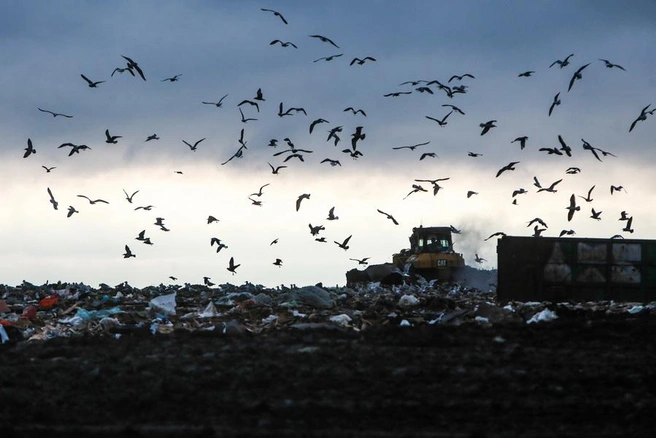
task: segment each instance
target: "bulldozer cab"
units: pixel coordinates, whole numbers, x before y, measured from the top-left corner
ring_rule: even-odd
[[[453,252],[453,243],[451,237],[451,229],[448,227],[419,227],[417,228],[413,228],[413,234],[410,236],[411,252],[415,254],[430,253],[448,253]]]

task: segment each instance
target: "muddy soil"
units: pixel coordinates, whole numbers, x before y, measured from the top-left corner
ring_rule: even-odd
[[[647,315],[621,315],[592,318],[573,312],[551,322],[531,325],[522,324],[400,327],[380,327],[363,331],[289,329],[264,333],[228,336],[218,332],[176,332],[167,335],[139,333],[117,339],[110,337],[57,338],[42,342],[21,342],[0,347],[0,423],[3,436],[71,436],[75,431],[90,436],[277,436],[288,437],[313,436],[389,437],[412,436],[440,437],[579,436],[653,436],[656,380],[655,317]]]

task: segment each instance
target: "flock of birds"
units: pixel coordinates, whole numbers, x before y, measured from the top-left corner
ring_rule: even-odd
[[[453,74],[448,80],[409,80],[398,85],[402,89],[384,94],[383,98],[396,98],[415,93],[442,94],[451,102],[456,101],[458,95],[469,93],[467,82],[477,80],[473,73]],[[285,137],[282,141],[286,147],[278,151],[279,139],[270,139],[267,146],[276,151],[271,156],[283,162],[275,164],[266,162],[275,176],[295,162],[303,162],[315,151],[296,146],[291,138]],[[251,98],[241,99],[236,108],[244,125],[257,121],[258,114],[266,108],[268,98],[260,87]],[[367,134],[364,126],[358,124],[349,135],[348,145],[338,150],[355,161],[363,157]],[[140,64],[130,57],[121,55],[125,64],[114,69],[110,76],[127,74],[138,80],[147,81],[146,75]],[[582,211],[581,198],[585,204],[593,203],[593,185],[585,195],[571,194],[564,208],[567,212],[567,220],[571,221],[577,213]],[[404,199],[414,194],[429,191],[424,185],[429,184],[435,197],[444,186],[440,185],[450,177],[431,179],[416,179]],[[465,111],[452,103],[440,105],[449,111],[440,117],[425,115],[426,119],[442,127],[448,124],[450,117],[465,116]],[[243,158],[249,149],[246,128],[242,128],[237,139],[238,148],[220,165],[225,166],[233,160]],[[281,101],[277,106],[277,117],[308,117],[308,113],[304,107],[286,105]],[[547,154],[571,157],[574,149],[559,135],[559,146],[538,148]],[[325,141],[335,146],[341,144],[345,126],[331,126],[326,132]],[[588,152],[597,160],[615,155],[581,139],[583,151]],[[569,93],[593,64],[589,62],[577,68],[571,75],[567,88]],[[629,133],[656,111],[647,104],[627,127]],[[89,145],[66,142],[57,147],[68,149],[68,157],[90,150]],[[535,176],[533,182],[538,192],[556,193],[563,178],[544,186]],[[539,237],[548,228],[546,221],[535,217],[528,222],[527,227],[533,226],[533,235]],[[255,206],[261,206],[268,182],[246,197]],[[373,56],[355,56],[347,63],[355,68],[364,64],[378,62]],[[317,242],[326,243],[326,237],[319,235],[326,227],[309,223],[310,234]],[[625,225],[622,232],[633,233],[633,217],[624,210],[619,218]],[[550,118],[561,102],[561,92],[557,92],[549,106],[545,105],[545,113]],[[349,106],[342,110],[358,120],[367,117],[365,109]],[[325,118],[315,118],[308,125],[309,135],[315,134],[320,125],[331,125]],[[290,50],[298,49],[296,42],[274,39],[268,44]],[[571,54],[561,60],[553,61],[549,68],[567,69],[575,54]],[[498,120],[489,120],[479,124],[481,137],[497,127]],[[212,235],[209,245],[218,253],[229,247],[220,239]],[[342,49],[330,38],[313,33],[310,37],[335,49]],[[228,93],[216,100],[204,100],[199,103],[223,109]],[[146,245],[154,245],[145,228],[136,234],[135,240]],[[498,170],[496,178],[515,170],[520,161],[512,161]],[[91,79],[80,73],[83,82],[90,88],[99,88],[107,81]],[[106,129],[105,144],[117,144],[123,137]],[[181,141],[194,153],[206,138]],[[428,141],[411,145],[398,146],[391,149],[415,151],[429,144]],[[32,140],[28,138],[23,158],[30,158],[37,152]],[[78,193],[77,197],[84,199],[91,205],[110,203],[104,200]],[[312,62],[329,62],[342,57],[344,52],[315,58]],[[530,136],[524,135],[511,140],[523,150],[527,147]],[[70,119],[74,116],[38,107],[38,111],[57,117]],[[333,243],[347,252],[352,234]],[[296,211],[300,210],[304,201],[310,199],[311,193],[301,193],[296,200]],[[241,264],[230,257],[226,270],[234,275]],[[170,231],[163,217],[156,217],[154,225],[164,232]],[[123,258],[128,259],[138,256],[128,243],[124,245]],[[606,68],[626,71],[623,67],[605,59],[598,59]],[[59,204],[51,188],[46,187],[53,210],[59,210]],[[279,12],[269,9],[260,9],[278,18],[283,25],[288,25],[287,19]],[[515,205],[519,196],[529,192],[524,188],[518,188],[512,192],[512,201]],[[391,213],[377,209],[378,213],[396,225],[400,224]],[[332,157],[319,162],[334,167],[342,165],[339,159]],[[339,219],[333,206],[328,210],[325,220],[334,221]],[[125,200],[131,205],[139,190],[128,193],[124,188]],[[159,80],[163,82],[178,82],[183,75],[177,74]],[[418,161],[436,157],[435,152],[422,152]],[[69,205],[66,213],[69,218],[80,212],[73,205]],[[531,78],[536,71],[525,71],[518,74],[518,78]],[[601,220],[601,212],[591,208],[591,219]],[[348,259],[365,266],[370,257]],[[138,205],[133,209],[151,211],[153,205]],[[565,174],[576,174],[582,170],[577,167],[569,167]],[[145,137],[145,142],[160,140],[156,133]],[[561,237],[575,234],[574,230],[565,229],[560,232]],[[624,187],[611,185],[610,192],[625,191]],[[271,264],[278,267],[283,267],[283,261],[277,257]],[[220,221],[210,214],[207,219],[207,225]],[[484,240],[505,235],[503,231],[497,231]],[[481,157],[481,153],[468,151],[467,156],[474,158]],[[44,170],[49,173],[57,167],[43,165]],[[210,277],[204,277],[204,284],[213,285]],[[476,254],[475,261],[481,263],[486,260]],[[467,198],[478,195],[471,189],[467,194]],[[451,225],[452,232],[459,234],[460,230]],[[611,238],[623,238],[620,233]],[[270,245],[278,243],[276,238]]]

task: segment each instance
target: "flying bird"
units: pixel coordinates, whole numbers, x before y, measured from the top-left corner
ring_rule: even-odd
[[[211,215],[209,215],[207,219],[207,224],[213,223],[214,222],[218,222],[219,220],[215,217]]]
[[[388,93],[383,95],[383,97],[398,97],[401,95],[413,94],[412,93],[411,91],[401,91],[399,92],[394,92]]]
[[[469,198],[474,195],[478,195],[479,193],[475,191],[469,190],[467,193],[467,198]]]
[[[105,82],[106,81],[98,81],[94,82],[92,81],[88,78],[85,75],[81,74],[81,77],[87,82],[89,87],[92,88],[97,88],[98,85]]]
[[[58,210],[58,203],[55,199],[53,194],[50,188],[48,186],[47,191],[48,193],[50,198],[50,202],[55,210]]]
[[[140,191],[138,190],[137,190],[130,195],[123,189],[124,193],[126,197],[126,200],[130,203],[134,202],[133,201],[133,197]]]
[[[188,142],[184,140],[181,140],[191,149],[189,150],[195,151],[197,150],[197,146],[203,141],[206,139],[204,138],[202,138],[194,143],[193,145]]]
[[[467,73],[464,74],[459,76],[460,75],[454,75],[446,82],[449,83],[456,78],[458,81],[462,81],[464,79],[462,78],[468,77],[474,79],[476,78],[471,74]]]
[[[343,112],[351,111],[354,115],[357,115],[359,113],[366,117],[367,116],[364,110],[360,109],[357,110],[352,107],[348,107],[344,109]]]
[[[178,74],[171,77],[166,78],[160,81],[164,82],[165,81],[174,82],[178,81],[181,74]]]
[[[161,138],[156,134],[152,134],[147,137],[145,141],[146,142],[154,140],[158,140]]]
[[[564,140],[561,135],[558,135],[558,140],[561,146],[560,149],[560,151],[566,152],[564,153],[569,157],[573,156],[572,155],[571,152],[572,148],[568,146]]]
[[[559,106],[561,103],[561,101],[559,97],[560,93],[559,91],[554,97],[551,106],[550,106],[548,115],[551,116],[552,113],[555,106]]]
[[[134,78],[135,75],[133,69],[130,67],[122,68],[119,67],[115,68],[110,76],[113,77],[116,72],[120,73],[121,74],[126,72],[130,73]]]
[[[126,246],[125,244],[125,253],[123,254],[123,258],[125,258],[136,257],[135,253],[134,255],[127,244]]]
[[[292,46],[290,47],[299,48],[293,43],[288,41],[286,42],[281,41],[281,40],[276,39],[272,41],[271,40],[270,45],[280,44],[283,47],[287,47]]]
[[[350,258],[348,259],[354,261],[358,262],[359,265],[367,265],[370,257],[366,257],[361,259],[354,258]]]
[[[315,120],[310,124],[309,131],[310,135],[312,133],[315,126],[320,123],[328,123],[330,122],[322,118],[320,118]]]
[[[288,23],[284,16],[280,13],[276,11],[271,9],[261,8],[262,11],[270,12],[274,14],[274,15],[278,17],[282,20],[284,24],[288,24]]]
[[[233,256],[231,257],[229,261],[229,265],[227,268],[227,270],[231,272],[234,275],[236,272],[236,270],[240,265],[241,264],[237,264],[235,265]]]
[[[502,232],[496,232],[492,234],[485,239],[484,240],[486,241],[492,238],[493,237],[499,236],[500,237],[505,237],[506,235],[506,233]]]
[[[549,67],[550,68],[554,66],[555,65],[559,65],[561,69],[566,66],[569,65],[569,58],[573,56],[573,54],[569,54],[564,60],[557,60],[552,63]]]
[[[301,204],[301,203],[303,200],[304,199],[310,199],[311,194],[303,194],[299,196],[296,201],[296,211],[299,211]]]
[[[67,118],[73,118],[73,116],[68,115],[60,113],[57,113],[49,110],[45,110],[40,108],[37,109],[42,112],[51,114],[54,117],[61,116]]]
[[[623,67],[617,64],[615,64],[605,59],[598,59],[603,62],[604,62],[606,67],[609,68],[618,68],[624,71],[626,71]]]
[[[359,65],[363,65],[366,61],[376,61],[376,59],[372,57],[368,56],[367,56],[363,58],[362,59],[357,57],[353,58],[351,62],[348,64],[351,65],[351,66],[356,63]]]
[[[633,219],[633,216],[632,216],[627,219],[625,227],[621,230],[626,232],[633,233],[634,231],[635,230],[631,228]]]
[[[494,120],[490,120],[490,121],[483,123],[482,122],[479,126],[484,129],[482,129],[481,136],[485,134],[492,128],[496,127],[497,126],[493,124],[498,121]]]
[[[313,61],[315,63],[322,60],[329,61],[333,60],[335,58],[343,56],[343,55],[341,52],[340,54],[332,55],[324,57],[319,58]]]
[[[120,138],[122,138],[122,136],[112,135],[111,136],[109,132],[107,128],[105,132],[106,138],[105,142],[109,144],[117,144],[117,140]]]
[[[334,211],[335,207],[333,206],[334,207],[330,208],[328,215],[327,220],[337,220],[340,218],[334,214]]]
[[[399,225],[399,224],[395,218],[390,214],[384,212],[379,209],[376,210],[381,214],[385,216],[392,221],[395,225]]]
[[[526,145],[526,141],[528,140],[528,136],[520,136],[522,137],[518,137],[512,141],[511,142],[511,143],[518,142],[520,143],[520,150],[522,150],[524,149]]]
[[[568,207],[565,208],[568,209],[568,221],[571,221],[575,212],[580,210],[581,208],[582,207],[576,205],[575,196],[573,193],[570,198],[570,203]]]
[[[574,74],[571,79],[569,83],[568,92],[570,91],[575,81],[578,80],[582,79],[582,72],[586,67],[590,65],[590,63],[588,63],[579,68]]]
[[[127,67],[130,69],[135,69],[140,76],[144,81],[146,80],[145,76],[142,70],[138,64],[133,60],[130,58],[123,55],[121,55],[127,62]]]
[[[526,71],[517,75],[519,76],[517,77],[528,77],[533,76],[531,75],[535,73],[535,71]]]
[[[36,150],[34,149],[33,144],[30,138],[28,138],[27,143],[27,147],[24,149],[25,151],[23,158],[27,158],[28,157],[32,154],[36,154]]]
[[[345,250],[345,251],[349,249],[348,243],[350,240],[352,236],[353,235],[349,235],[342,243],[335,241],[333,242],[338,245],[341,248]]]
[[[416,184],[412,184],[412,188],[414,188],[403,198],[404,200],[412,194],[420,191],[425,192],[427,192],[426,188],[425,190],[421,185]]]
[[[475,262],[480,263],[478,264],[485,262],[483,261],[487,261],[487,260],[481,257],[480,258],[478,254],[475,254]]]
[[[595,211],[595,210],[593,207],[591,210],[591,215],[590,217],[596,220],[601,220],[600,214],[601,216],[602,211]]]
[[[268,163],[272,171],[272,174],[278,174],[280,170],[280,169],[288,167],[283,165],[275,167],[269,163]]]
[[[330,39],[326,37],[319,35],[309,35],[310,37],[319,39],[320,40],[323,42],[324,42],[328,43],[337,48],[339,48],[340,47],[336,44]]]
[[[611,185],[610,187],[610,191],[611,195],[616,191],[622,191],[626,192],[626,188],[625,190],[624,187],[620,185],[621,186],[617,186]]]
[[[436,122],[442,127],[444,127],[447,123],[446,119],[453,113],[453,110],[448,113],[441,119],[439,119],[429,116],[424,116],[428,119]]]
[[[418,147],[424,146],[429,144],[430,142],[431,141],[426,141],[428,142],[425,142],[413,145],[405,146],[394,147],[391,149],[395,150],[408,149],[413,151]]]
[[[73,207],[74,206],[69,206],[68,209],[67,218],[70,218],[74,213],[78,213],[80,212]]]
[[[273,265],[280,267],[282,267],[282,263],[283,263],[281,259],[280,258],[276,258],[276,259],[273,263]]]
[[[255,118],[246,118],[241,108],[238,108],[241,116],[241,121],[242,123],[246,123],[250,121],[256,121],[259,119]]]
[[[220,98],[218,102],[214,102],[202,101],[203,104],[212,105],[216,106],[218,108],[222,107],[223,100],[229,95],[227,94],[224,95],[224,96]]]
[[[562,237],[566,235],[574,235],[575,233],[575,231],[571,229],[568,230],[564,229],[560,232],[559,237]]]
[[[91,205],[95,205],[93,204],[100,203],[109,204],[109,202],[105,200],[101,199],[97,199],[93,200],[88,197],[84,195],[77,195],[77,197],[81,197],[87,199]]]
[[[429,157],[436,158],[437,157],[436,153],[432,152],[427,152],[422,154],[419,159],[420,161],[426,159],[424,158]]]
[[[521,163],[519,162],[510,162],[509,164],[503,167],[497,172],[496,177],[498,177],[504,172],[508,170],[515,170],[515,165]]]
[[[652,105],[650,104],[648,105],[642,109],[640,114],[631,124],[629,130],[630,133],[634,128],[637,123],[637,122],[646,120],[647,118],[647,114],[649,113],[648,108]]]
[[[325,230],[325,227],[323,225],[315,226],[311,225],[313,224],[309,224],[310,231],[312,236],[315,236],[319,234],[321,232],[319,231]]]
[[[49,173],[54,169],[56,169],[56,167],[52,166],[54,167],[47,167],[43,165],[41,167],[45,169],[47,173]]]
[[[589,190],[586,197],[579,195],[579,197],[583,199],[587,202],[591,202],[594,200],[591,198],[591,194],[594,189],[596,186],[597,185],[593,185]]]
[[[253,193],[248,196],[255,196],[259,197],[263,195],[263,189],[269,185],[270,185],[270,183],[266,183],[268,184],[265,184],[260,187],[258,192]]]

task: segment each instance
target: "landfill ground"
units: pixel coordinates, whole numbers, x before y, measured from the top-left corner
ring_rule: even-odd
[[[104,436],[161,437],[165,436],[358,437],[468,437],[653,436],[656,401],[656,314],[653,306],[588,303],[581,305],[514,303],[513,310],[489,303],[492,295],[468,291],[407,291],[330,293],[338,299],[332,309],[315,309],[297,302],[291,318],[288,306],[225,306],[221,314],[196,320],[177,311],[167,327],[133,324],[144,312],[123,313],[121,325],[97,325],[44,340],[26,338],[39,330],[24,330],[28,324],[45,326],[46,312],[31,321],[4,326],[11,341],[0,345],[0,423],[2,436]],[[526,323],[540,309],[543,316],[551,311],[558,317]],[[399,297],[411,295],[419,296],[419,303],[405,303]],[[353,316],[349,321],[328,318],[336,314]],[[180,291],[176,302],[189,304]]]

